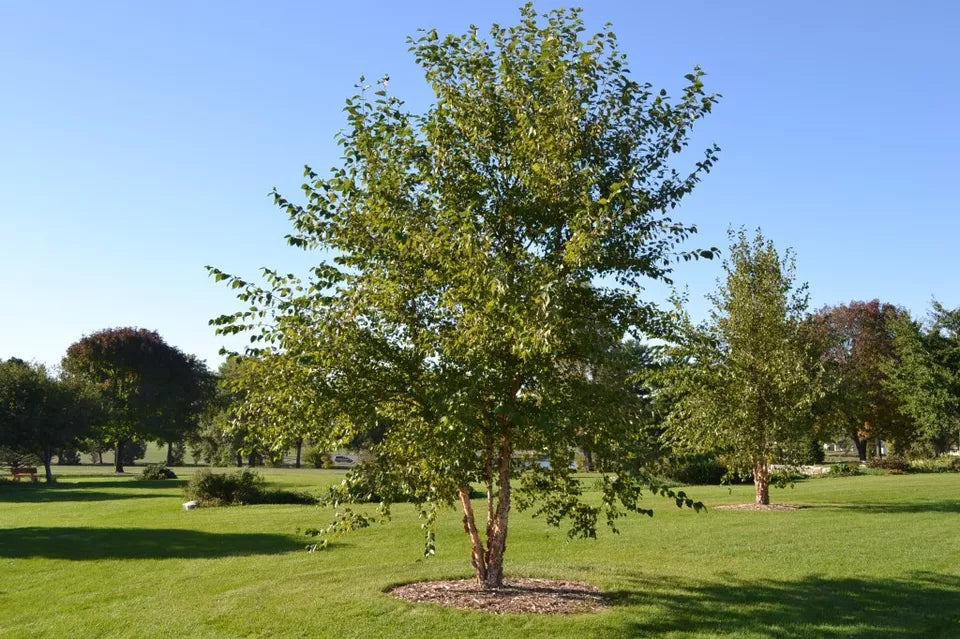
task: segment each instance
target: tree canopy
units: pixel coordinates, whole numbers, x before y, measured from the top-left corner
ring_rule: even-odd
[[[948,309],[934,301],[929,322],[925,324],[904,316],[892,323],[892,351],[885,367],[885,389],[893,395],[899,403],[903,414],[911,419],[914,427],[910,443],[919,444],[938,454],[946,451],[951,440],[960,440],[957,436],[960,428],[960,309]]]
[[[868,438],[901,439],[907,437],[905,418],[901,413],[898,398],[888,389],[887,364],[894,351],[894,322],[909,320],[907,312],[888,303],[873,300],[868,302],[856,301],[821,309],[811,319],[810,325],[821,344],[828,373],[835,382],[818,408],[826,432],[848,436],[855,442],[861,461],[866,460]]]
[[[123,473],[123,447],[132,440],[168,440],[172,432],[179,432],[193,424],[204,393],[206,369],[202,363],[168,344],[154,331],[127,327],[102,330],[86,336],[70,346],[62,362],[63,374],[90,384],[96,391],[103,408],[103,417],[97,427],[99,440],[113,442],[116,452],[115,471]]]
[[[303,204],[273,194],[293,225],[289,245],[319,252],[321,262],[306,279],[265,269],[263,285],[211,268],[211,274],[235,288],[247,309],[213,320],[221,333],[252,332],[250,387],[241,410],[265,437],[282,445],[306,427],[315,441],[336,447],[374,426],[387,425],[372,462],[358,469],[344,485],[339,499],[374,489],[384,500],[411,499],[423,509],[429,552],[433,519],[441,506],[462,507],[478,584],[495,588],[502,583],[509,513],[514,504],[514,479],[520,475],[518,502],[555,525],[569,519],[572,534],[594,536],[600,516],[611,523],[627,511],[641,511],[640,490],[648,484],[639,470],[637,421],[643,408],[618,345],[627,335],[640,339],[662,334],[661,314],[641,293],[644,282],[667,281],[677,258],[713,257],[710,250],[682,252],[679,245],[696,230],[670,214],[714,164],[718,148],[711,146],[686,170],[675,169],[670,158],[686,147],[693,125],[712,110],[718,96],[704,92],[701,69],[692,70],[677,101],[634,78],[610,28],[584,40],[580,11],[559,9],[540,16],[527,4],[517,26],[493,26],[485,38],[475,26],[461,36],[424,31],[408,42],[436,98],[423,113],[411,113],[388,89],[386,78],[346,101],[347,126],[338,136],[344,160],[325,178],[307,166]],[[602,505],[582,501],[582,487],[569,468],[573,447],[588,442],[597,449]],[[328,533],[370,521],[367,515],[344,509]],[[469,498],[473,482],[485,486],[484,529]],[[517,460],[523,450],[549,455],[550,469]],[[677,504],[693,504],[681,494]]]
[[[0,363],[0,445],[35,456],[44,466],[47,483],[54,482],[50,460],[56,452],[74,443],[89,432],[96,415],[96,407],[91,397],[82,386],[52,377],[44,367],[13,358]]]

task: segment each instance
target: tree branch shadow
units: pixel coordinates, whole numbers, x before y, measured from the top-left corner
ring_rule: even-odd
[[[630,576],[628,588],[606,593],[616,606],[636,606],[645,611],[642,619],[630,621],[624,636],[658,636],[670,633],[717,636],[752,636],[776,639],[842,638],[869,639],[880,637],[895,639],[942,637],[960,637],[960,576],[924,572],[897,579],[824,578],[812,576],[796,581],[759,580],[747,581],[732,578],[711,582],[688,582],[673,578]]]

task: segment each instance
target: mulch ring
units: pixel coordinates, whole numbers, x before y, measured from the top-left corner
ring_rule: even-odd
[[[560,614],[594,612],[607,607],[608,602],[598,588],[587,583],[533,578],[504,579],[504,587],[494,590],[484,590],[478,587],[473,579],[410,583],[392,588],[388,592],[399,599],[419,603],[430,603],[461,609],[479,610],[496,614],[515,613]]]
[[[771,504],[765,505],[750,503],[746,504],[723,505],[712,507],[716,510],[760,511],[794,511],[804,508],[804,506],[783,504]]]

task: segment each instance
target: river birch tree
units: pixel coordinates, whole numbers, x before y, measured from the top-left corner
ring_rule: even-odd
[[[803,321],[808,298],[805,286],[794,286],[794,257],[789,250],[782,260],[772,242],[763,238],[759,231],[751,238],[743,231],[731,232],[730,255],[724,263],[725,276],[711,296],[712,309],[708,320],[695,327],[681,311],[683,329],[669,352],[671,365],[666,367],[661,385],[672,400],[666,435],[674,449],[722,453],[732,473],[752,474],[755,486],[755,503],[769,505],[770,466],[774,461],[789,466],[799,464],[805,454],[813,429],[813,405],[822,395],[822,368],[812,339],[806,334]]]
[[[342,504],[375,491],[385,514],[391,501],[412,501],[422,510],[430,553],[434,517],[442,506],[459,507],[472,547],[472,563],[479,586],[501,587],[511,508],[529,508],[552,524],[569,521],[571,534],[593,536],[600,517],[612,523],[627,511],[641,511],[640,490],[650,484],[639,470],[637,420],[642,408],[626,367],[613,360],[625,335],[641,339],[663,332],[657,307],[641,295],[644,282],[667,281],[677,258],[711,257],[710,250],[680,250],[696,227],[673,219],[673,210],[713,166],[718,148],[710,146],[681,171],[670,158],[686,147],[693,125],[712,110],[718,96],[705,92],[700,69],[691,71],[677,100],[634,78],[610,28],[586,39],[579,10],[555,10],[541,16],[528,4],[518,25],[444,36],[428,29],[408,41],[436,101],[422,113],[410,113],[383,80],[346,101],[347,124],[339,136],[343,162],[324,177],[307,166],[301,203],[273,194],[293,225],[289,245],[318,252],[322,262],[305,278],[265,269],[261,284],[211,268],[212,275],[236,288],[245,309],[213,320],[221,333],[252,333],[245,399],[237,420],[256,427],[261,437],[285,445],[295,433],[332,449],[373,428],[384,434],[371,460],[352,473],[338,492],[339,517],[323,535],[368,523],[373,516]],[[582,501],[582,485],[569,469],[573,448],[590,442],[600,476],[601,504]],[[550,469],[522,461],[523,450],[549,456]],[[595,378],[577,373],[585,369],[621,372],[619,379]],[[471,485],[481,485],[486,496],[481,506],[471,501]],[[680,504],[694,505],[685,495],[673,495]],[[578,419],[587,404],[591,419]]]

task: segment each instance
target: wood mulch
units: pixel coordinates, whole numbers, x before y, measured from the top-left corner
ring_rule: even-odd
[[[393,588],[387,592],[400,599],[418,603],[430,603],[461,609],[479,610],[496,614],[515,613],[558,614],[593,612],[605,608],[609,603],[597,587],[587,583],[533,578],[504,579],[504,587],[494,590],[484,590],[478,587],[473,579],[409,583]]]
[[[716,510],[760,511],[794,511],[804,508],[804,506],[784,504],[775,504],[763,505],[752,503],[746,504],[723,505],[712,507]]]

